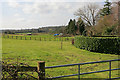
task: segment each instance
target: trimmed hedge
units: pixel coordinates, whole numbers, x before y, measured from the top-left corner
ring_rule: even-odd
[[[120,36],[119,38],[117,37],[103,37],[105,38],[101,37],[75,37],[75,41],[74,45],[78,48],[83,49],[90,51],[103,53],[107,53],[110,54],[108,53],[113,54],[120,54]]]

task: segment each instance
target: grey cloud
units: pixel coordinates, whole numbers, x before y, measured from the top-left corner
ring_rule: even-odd
[[[20,14],[20,17],[16,18],[16,16],[13,20],[13,17],[11,21],[10,19],[12,18],[8,18],[3,21],[6,21],[6,23],[4,24],[7,28],[7,26],[9,27],[13,27],[13,26],[17,28],[30,28],[42,26],[51,25],[66,25],[68,22],[70,18],[75,18],[74,15],[73,15],[76,10],[86,4],[87,3],[79,2],[33,2],[29,3],[25,2],[24,4],[18,4],[20,5],[19,8],[23,12],[17,13]],[[18,7],[15,8],[18,9]],[[17,22],[17,23],[15,22],[16,20]]]

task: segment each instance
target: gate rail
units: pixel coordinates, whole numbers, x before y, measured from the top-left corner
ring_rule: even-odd
[[[120,66],[119,68],[111,69],[111,62],[116,61],[120,61],[120,59],[116,59],[112,60],[108,60],[102,61],[91,62],[81,63],[73,64],[61,65],[55,66],[45,67],[45,69],[55,68],[62,67],[74,66],[77,65],[78,67],[78,74],[74,74],[68,75],[60,76],[48,78],[45,79],[53,79],[67,77],[74,76],[78,76],[78,80],[80,80],[80,75],[90,74],[95,73],[97,73],[109,71],[109,79],[107,79],[105,80],[116,79],[120,78],[120,77],[112,78],[111,77],[111,71],[116,70],[120,70]],[[80,66],[82,65],[89,64],[102,63],[106,63],[104,62],[109,62],[109,69],[105,70],[97,71],[82,73],[80,73]]]
[[[44,61],[40,61],[38,62],[38,66],[37,67],[27,66],[19,66],[17,72],[16,74],[18,74],[18,72],[24,72],[28,71],[29,72],[34,71],[38,73],[38,80],[40,80],[53,79],[67,77],[74,76],[78,76],[78,80],[80,80],[80,75],[82,75],[96,73],[104,72],[109,71],[109,78],[105,80],[117,79],[120,78],[120,77],[112,78],[111,77],[111,71],[116,70],[120,70],[120,66],[117,67],[119,68],[111,69],[111,62],[116,61],[120,61],[120,59],[115,59],[113,60],[100,61],[92,62],[81,63],[73,64],[69,64],[63,65],[53,66],[45,67],[45,62]],[[66,75],[62,76],[50,77],[47,78],[45,75],[45,69],[55,68],[64,67],[68,67],[69,66],[78,66],[78,73],[76,74]],[[109,63],[109,69],[105,70],[96,71],[83,73],[80,73],[80,69],[81,65],[90,64],[100,63],[104,63],[107,62]],[[10,68],[12,68],[17,69],[17,66],[12,66],[14,67],[10,66],[8,67]],[[4,68],[8,66],[2,66],[2,68]]]

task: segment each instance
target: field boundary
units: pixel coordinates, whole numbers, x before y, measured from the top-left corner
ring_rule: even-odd
[[[112,78],[110,77],[112,76],[111,71],[116,70],[120,70],[120,69],[119,65],[118,68],[112,69],[111,65],[112,67],[111,62],[118,61],[120,61],[120,59],[115,59],[113,60],[99,61],[93,62],[79,63],[75,64],[71,64],[63,65],[53,66],[45,67],[45,62],[44,61],[40,61],[38,62],[38,66],[37,67],[27,66],[29,67],[24,66],[18,67],[21,68],[17,70],[16,73],[17,75],[18,72],[33,71],[33,70],[37,72],[38,74],[38,80],[40,80],[53,79],[67,77],[74,76],[78,76],[78,80],[82,79],[80,77],[80,75],[90,74],[104,72],[109,71],[109,78],[105,80],[118,79],[120,78],[120,77]],[[46,78],[45,73],[45,69],[57,68],[62,67],[74,66],[77,65],[78,67],[78,74],[64,75],[64,76],[50,77]],[[105,63],[105,62],[109,63],[109,69],[105,70],[91,72],[81,73],[80,72],[81,69],[80,68],[81,65],[90,64],[101,63]],[[15,66],[13,67],[12,65],[11,68],[16,68],[14,69],[18,68]],[[7,67],[9,66],[3,66],[3,68]]]
[[[3,35],[3,38],[13,39],[20,40],[33,40],[46,41],[72,41],[73,39],[74,38],[64,37],[33,37],[19,36],[15,36]]]

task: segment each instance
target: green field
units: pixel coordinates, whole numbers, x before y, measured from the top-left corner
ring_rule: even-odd
[[[61,41],[48,41],[30,40],[20,40],[12,39],[2,38],[2,60],[10,63],[12,62],[16,62],[18,57],[18,62],[21,63],[25,63],[31,66],[37,66],[37,62],[40,61],[45,61],[45,65],[48,66],[62,65],[65,64],[81,63],[94,61],[109,60],[114,59],[118,59],[118,55],[110,54],[99,53],[91,52],[84,50],[79,49],[75,47],[75,46],[71,44],[71,41],[64,41],[63,43],[63,47],[61,50]],[[46,75],[54,77],[53,76],[65,75],[70,74],[76,74],[78,73],[77,66],[75,66],[71,67],[59,68],[54,69],[50,69],[46,70]],[[81,72],[86,72],[100,70],[109,69],[108,65],[110,64],[108,63],[101,63],[97,64],[85,65],[81,66]],[[80,77],[85,78],[108,78],[109,73],[108,72],[104,72],[102,73],[98,73],[86,75],[83,75]],[[118,77],[118,71],[112,71],[112,77]],[[118,66],[118,62],[112,62],[112,68],[117,68]]]

